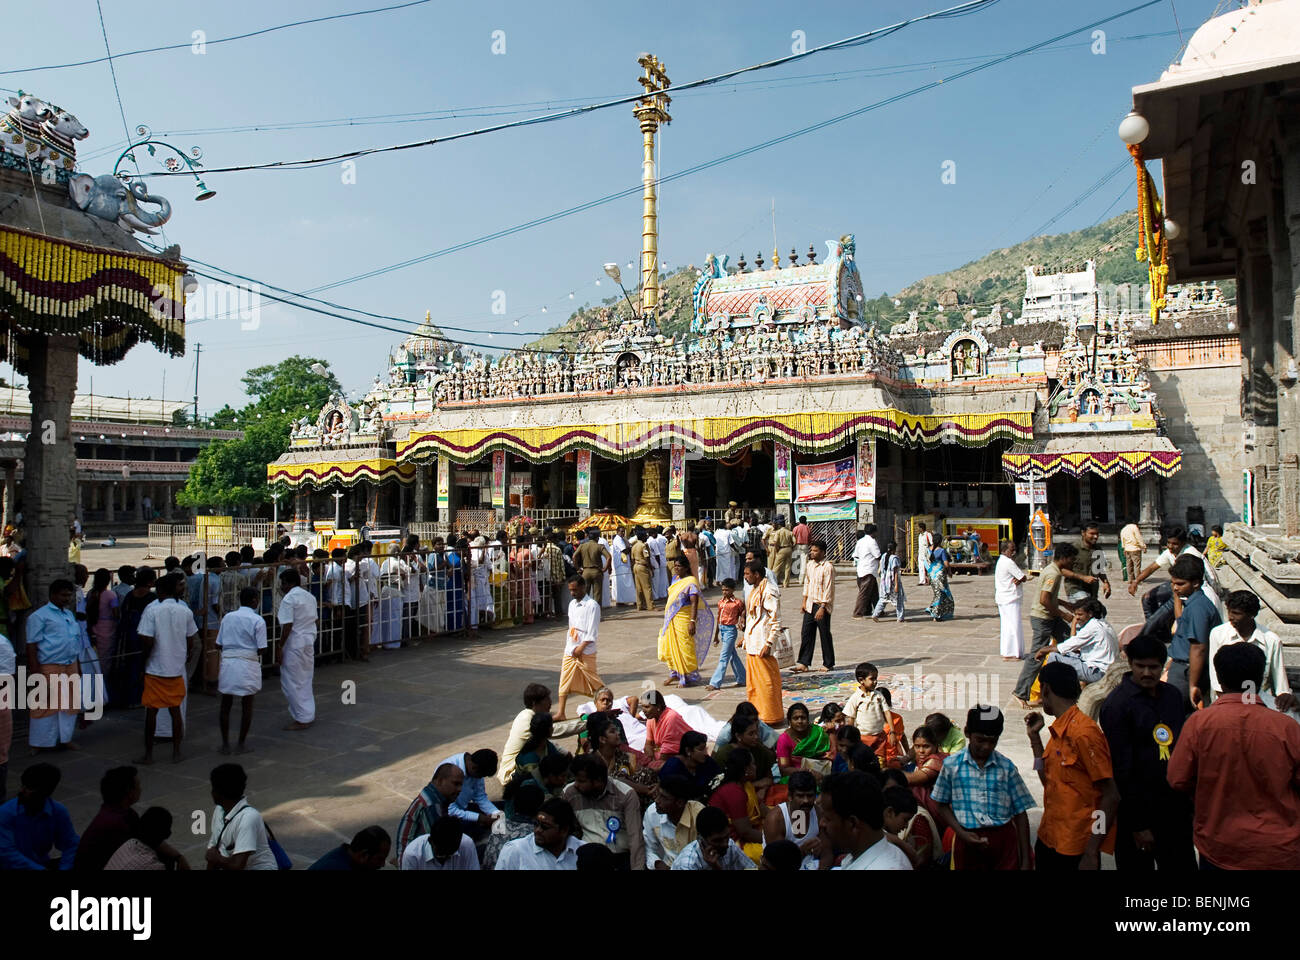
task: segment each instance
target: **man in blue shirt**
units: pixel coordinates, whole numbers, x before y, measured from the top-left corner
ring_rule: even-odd
[[[443,763],[455,765],[465,773],[463,785],[458,797],[449,805],[447,813],[464,822],[466,833],[473,838],[477,846],[485,845],[493,822],[502,817],[501,813],[489,799],[486,792],[484,777],[495,776],[499,763],[497,754],[489,749],[481,749],[470,753],[461,753],[446,759]]]
[[[0,806],[0,870],[72,870],[79,840],[66,807],[51,798],[61,779],[60,769],[48,763],[35,763],[23,771],[20,790],[16,797]],[[61,856],[52,860],[49,852],[57,846]]]
[[[1170,570],[1173,599],[1164,604],[1151,619],[1155,620],[1170,612],[1176,620],[1168,653],[1172,661],[1167,681],[1181,692],[1187,713],[1208,702],[1209,681],[1208,668],[1209,633],[1222,622],[1218,609],[1202,589],[1204,563],[1200,557],[1186,554],[1177,558]]]
[[[40,707],[33,707],[30,712],[29,745],[37,749],[66,749],[75,732],[77,714],[80,709],[80,673],[79,658],[81,647],[80,627],[74,615],[75,587],[70,580],[58,579],[49,584],[49,603],[29,614],[26,624],[27,641],[26,650],[29,679],[41,675],[46,702]]]
[[[381,827],[375,825],[363,829],[355,836],[350,844],[344,843],[330,851],[312,864],[308,869],[330,871],[376,871],[382,869],[390,851],[391,843],[388,833]]]

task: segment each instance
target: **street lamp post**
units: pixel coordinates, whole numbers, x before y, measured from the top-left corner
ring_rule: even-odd
[[[618,284],[629,306],[633,319],[637,316],[638,312],[621,280],[621,270],[616,262],[604,263],[604,270],[606,274]]]
[[[208,188],[199,176],[203,151],[198,146],[192,146],[188,154],[176,147],[164,141],[154,139],[150,128],[142,124],[135,127],[135,133],[140,139],[129,144],[119,156],[114,166],[113,175],[125,181],[131,180],[131,174],[123,172],[121,168],[124,161],[129,160],[134,164],[138,161],[133,151],[144,146],[150,156],[156,156],[158,147],[162,147],[176,155],[161,161],[170,173],[182,173],[182,165],[194,177],[198,191],[195,200],[200,201],[210,199],[216,195],[215,191]]]
[[[339,529],[340,523],[340,501],[344,496],[343,491],[339,490],[332,494],[332,497],[335,501],[334,527],[336,531]]]

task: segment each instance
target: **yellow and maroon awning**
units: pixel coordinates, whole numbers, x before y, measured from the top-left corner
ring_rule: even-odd
[[[375,457],[362,459],[320,460],[295,463],[276,462],[267,466],[268,484],[282,484],[291,488],[322,488],[335,485],[350,487],[361,481],[376,483],[393,480],[403,484],[408,484],[414,481],[417,468],[412,464],[399,464],[392,458]]]
[[[398,458],[403,461],[444,456],[457,463],[471,463],[496,450],[505,449],[534,462],[552,460],[576,449],[587,449],[611,460],[630,460],[673,441],[712,458],[726,457],[755,442],[772,439],[805,454],[836,449],[862,436],[874,437],[905,446],[931,446],[946,443],[980,447],[1000,438],[1025,443],[1033,436],[1033,410],[943,415],[915,415],[891,408],[848,412],[798,412],[736,417],[677,417],[661,420],[576,424],[536,424],[500,427],[424,430],[413,428],[406,441],[398,444]]]
[[[0,226],[0,333],[7,332],[12,336],[0,336],[0,359],[12,359],[20,373],[25,373],[28,352],[23,335],[69,335],[78,337],[80,354],[98,365],[117,363],[142,339],[172,357],[184,354],[185,303],[182,280],[187,268],[181,261],[70,242],[7,226]]]
[[[1061,472],[1078,478],[1088,473],[1108,478],[1122,473],[1136,478],[1150,472],[1167,479],[1181,468],[1181,453],[1167,437],[1152,435],[1124,436],[1111,437],[1074,436],[1049,438],[1030,447],[1014,449],[1002,455],[1002,465],[1007,474],[1019,478],[1048,478]]]

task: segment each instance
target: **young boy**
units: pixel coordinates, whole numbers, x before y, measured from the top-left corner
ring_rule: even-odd
[[[850,697],[843,707],[847,722],[859,731],[862,741],[882,756],[886,741],[887,709],[885,699],[877,689],[878,669],[870,661],[857,664],[855,671],[858,688]]]
[[[720,689],[729,663],[738,687],[746,686],[746,675],[744,663],[736,648],[738,629],[745,616],[745,603],[734,595],[735,581],[729,578],[721,582],[722,596],[718,602],[713,641],[714,646],[722,645],[716,669],[705,689],[716,691]]]
[[[1292,693],[1282,656],[1282,643],[1277,634],[1259,627],[1256,620],[1260,607],[1259,599],[1250,591],[1240,590],[1229,593],[1224,602],[1227,613],[1227,623],[1215,627],[1210,631],[1208,656],[1211,697],[1216,698],[1223,693],[1214,665],[1214,657],[1223,646],[1234,643],[1245,642],[1259,647],[1265,654],[1266,663],[1264,680],[1259,692],[1275,698],[1276,709],[1286,712],[1295,708],[1298,703]]]
[[[908,789],[894,784],[886,784],[883,790],[884,812],[883,829],[887,837],[907,855],[913,869],[919,869],[929,865],[934,849],[934,835],[927,813],[918,813],[918,805],[915,798]]]
[[[930,797],[937,806],[940,825],[953,831],[952,856],[953,868],[979,871],[1029,869],[1031,862],[1028,818],[1025,812],[1036,805],[1015,765],[995,749],[1004,728],[1005,717],[997,706],[976,705],[968,711],[964,732],[969,746],[946,759]]]

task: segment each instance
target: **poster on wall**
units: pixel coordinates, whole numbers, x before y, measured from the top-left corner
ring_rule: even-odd
[[[833,521],[854,521],[858,520],[857,504],[851,500],[839,503],[815,504],[800,508],[799,512],[801,516],[806,516],[809,523]]]
[[[577,468],[577,490],[576,503],[579,508],[590,508],[590,490],[591,452],[587,450],[578,450],[576,458]]]
[[[856,499],[858,503],[874,504],[876,496],[876,451],[874,438],[860,438],[858,442],[856,472]]]
[[[684,446],[674,443],[670,449],[669,489],[668,496],[669,503],[678,504],[683,504],[685,483],[685,467]]]
[[[795,466],[797,478],[795,503],[824,503],[855,499],[856,481],[855,458],[849,458],[827,463],[800,465]]]
[[[438,509],[449,509],[450,497],[451,463],[446,457],[439,457],[437,463],[437,483],[436,504]]]
[[[790,448],[784,444],[774,443],[774,498],[777,503],[791,503],[793,492],[792,461]]]
[[[506,451],[496,451],[492,455],[491,501],[493,508],[504,507],[506,494]]]

